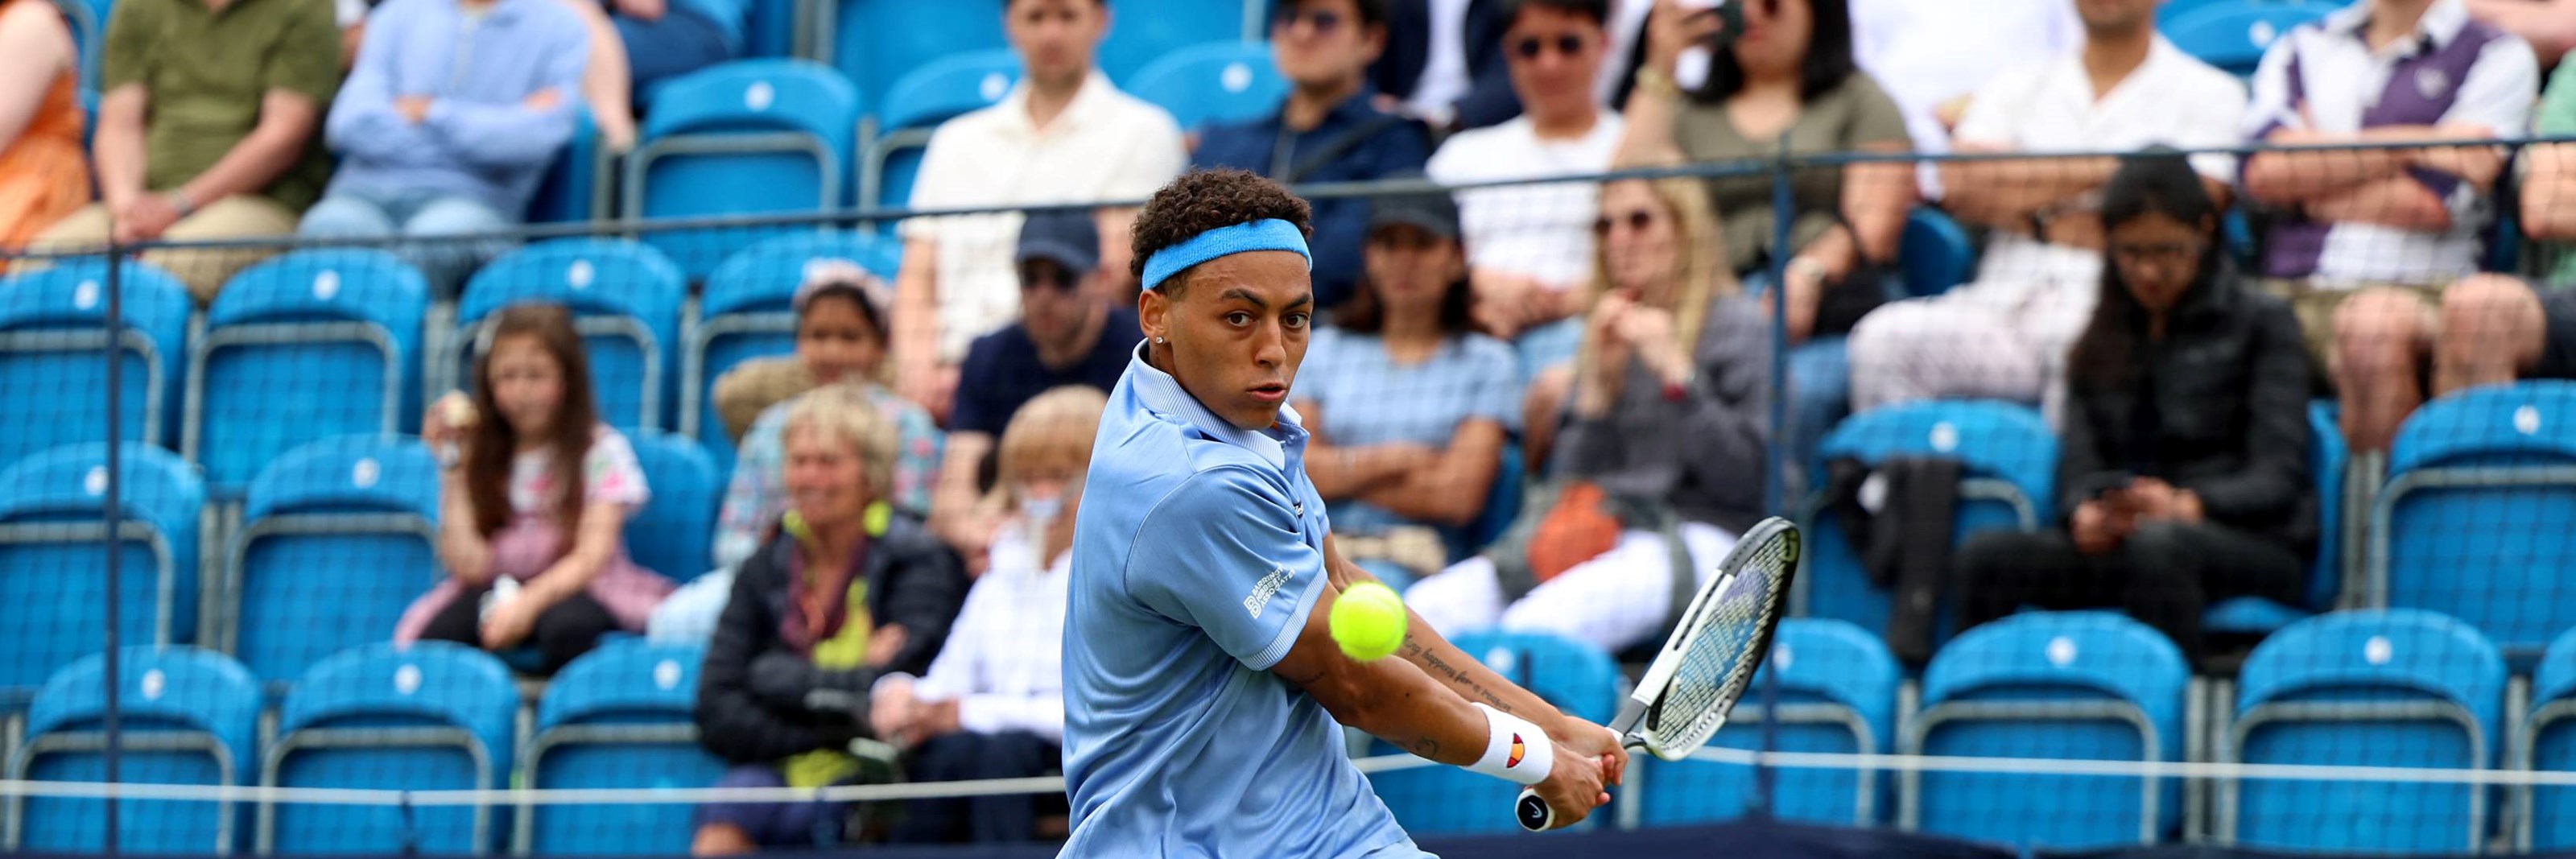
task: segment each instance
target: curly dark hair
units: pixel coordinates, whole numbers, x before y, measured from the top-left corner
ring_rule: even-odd
[[[1312,239],[1311,209],[1308,203],[1273,181],[1241,169],[1212,169],[1186,173],[1155,192],[1134,220],[1131,237],[1131,275],[1142,280],[1146,263],[1154,253],[1187,241],[1210,230],[1269,219],[1284,220],[1296,225],[1304,236]],[[1178,298],[1181,281],[1175,277],[1161,288],[1168,297]]]

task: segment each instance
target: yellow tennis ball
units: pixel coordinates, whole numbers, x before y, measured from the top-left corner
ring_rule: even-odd
[[[1401,598],[1394,590],[1380,583],[1365,582],[1342,591],[1332,609],[1328,620],[1330,633],[1345,654],[1353,659],[1365,662],[1384,658],[1397,651],[1405,636],[1409,618]]]

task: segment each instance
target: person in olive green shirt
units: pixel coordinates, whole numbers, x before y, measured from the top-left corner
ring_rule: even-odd
[[[317,199],[331,169],[320,135],[322,110],[331,102],[339,77],[339,36],[331,0],[119,0],[107,27],[97,124],[91,150],[102,198],[39,235],[37,245],[62,250],[96,246],[112,237],[119,242],[200,241],[291,235],[303,210]],[[201,302],[209,302],[231,274],[273,251],[251,249],[150,251],[143,258],[181,278]]]

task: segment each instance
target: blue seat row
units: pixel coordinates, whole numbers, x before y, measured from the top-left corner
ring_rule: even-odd
[[[692,715],[702,650],[622,638],[584,656],[556,676],[538,703],[526,737],[519,732],[520,696],[506,668],[488,653],[452,644],[368,645],[336,653],[305,670],[278,707],[273,737],[257,736],[263,693],[248,668],[220,654],[193,648],[129,647],[120,652],[118,710],[123,722],[122,780],[154,784],[431,791],[501,789],[520,778],[534,788],[702,787],[715,781],[721,765],[698,746]],[[352,855],[417,851],[446,855],[489,854],[511,844],[546,854],[676,855],[688,847],[688,816],[657,805],[337,804],[129,799],[120,810],[119,847],[136,853],[191,854],[241,851]],[[29,707],[24,740],[7,755],[7,777],[43,781],[101,781],[106,656],[94,653],[54,673]],[[42,796],[9,803],[5,850],[97,851],[104,840],[103,800]]]

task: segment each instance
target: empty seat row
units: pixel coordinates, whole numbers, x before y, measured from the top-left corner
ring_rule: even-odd
[[[552,679],[522,736],[519,693],[506,667],[483,651],[433,641],[401,649],[382,643],[339,652],[311,666],[277,707],[273,729],[260,729],[263,693],[248,669],[221,654],[193,648],[131,647],[121,651],[117,708],[124,726],[121,781],[152,784],[418,791],[498,790],[519,782],[535,788],[703,787],[713,783],[722,765],[698,745],[692,715],[702,650],[621,638],[575,661]],[[656,804],[375,803],[347,804],[168,799],[124,802],[118,828],[120,850],[145,854],[278,853],[350,855],[376,853],[487,854],[510,846],[522,854],[674,855],[689,845],[688,815]],[[53,674],[28,709],[23,741],[7,754],[7,778],[42,781],[101,781],[107,704],[105,655],[90,655]],[[100,799],[49,796],[8,802],[5,850],[68,851],[100,850],[105,830]]]
[[[159,449],[128,443],[119,452],[118,592],[105,594],[104,532],[97,522],[108,486],[105,444],[76,445],[38,454],[0,471],[0,635],[11,641],[11,658],[0,662],[0,691],[32,689],[56,668],[98,648],[113,609],[121,641],[155,645],[202,644],[238,658],[258,681],[282,685],[334,653],[389,638],[402,611],[441,576],[434,548],[440,513],[436,463],[425,447],[405,437],[351,436],[308,443],[269,463],[249,486],[238,528],[228,533],[201,533],[205,488],[198,469]],[[653,497],[624,527],[628,552],[638,563],[683,582],[708,570],[719,487],[711,459],[685,438],[648,432],[630,437]],[[201,575],[200,546],[214,550]]]

